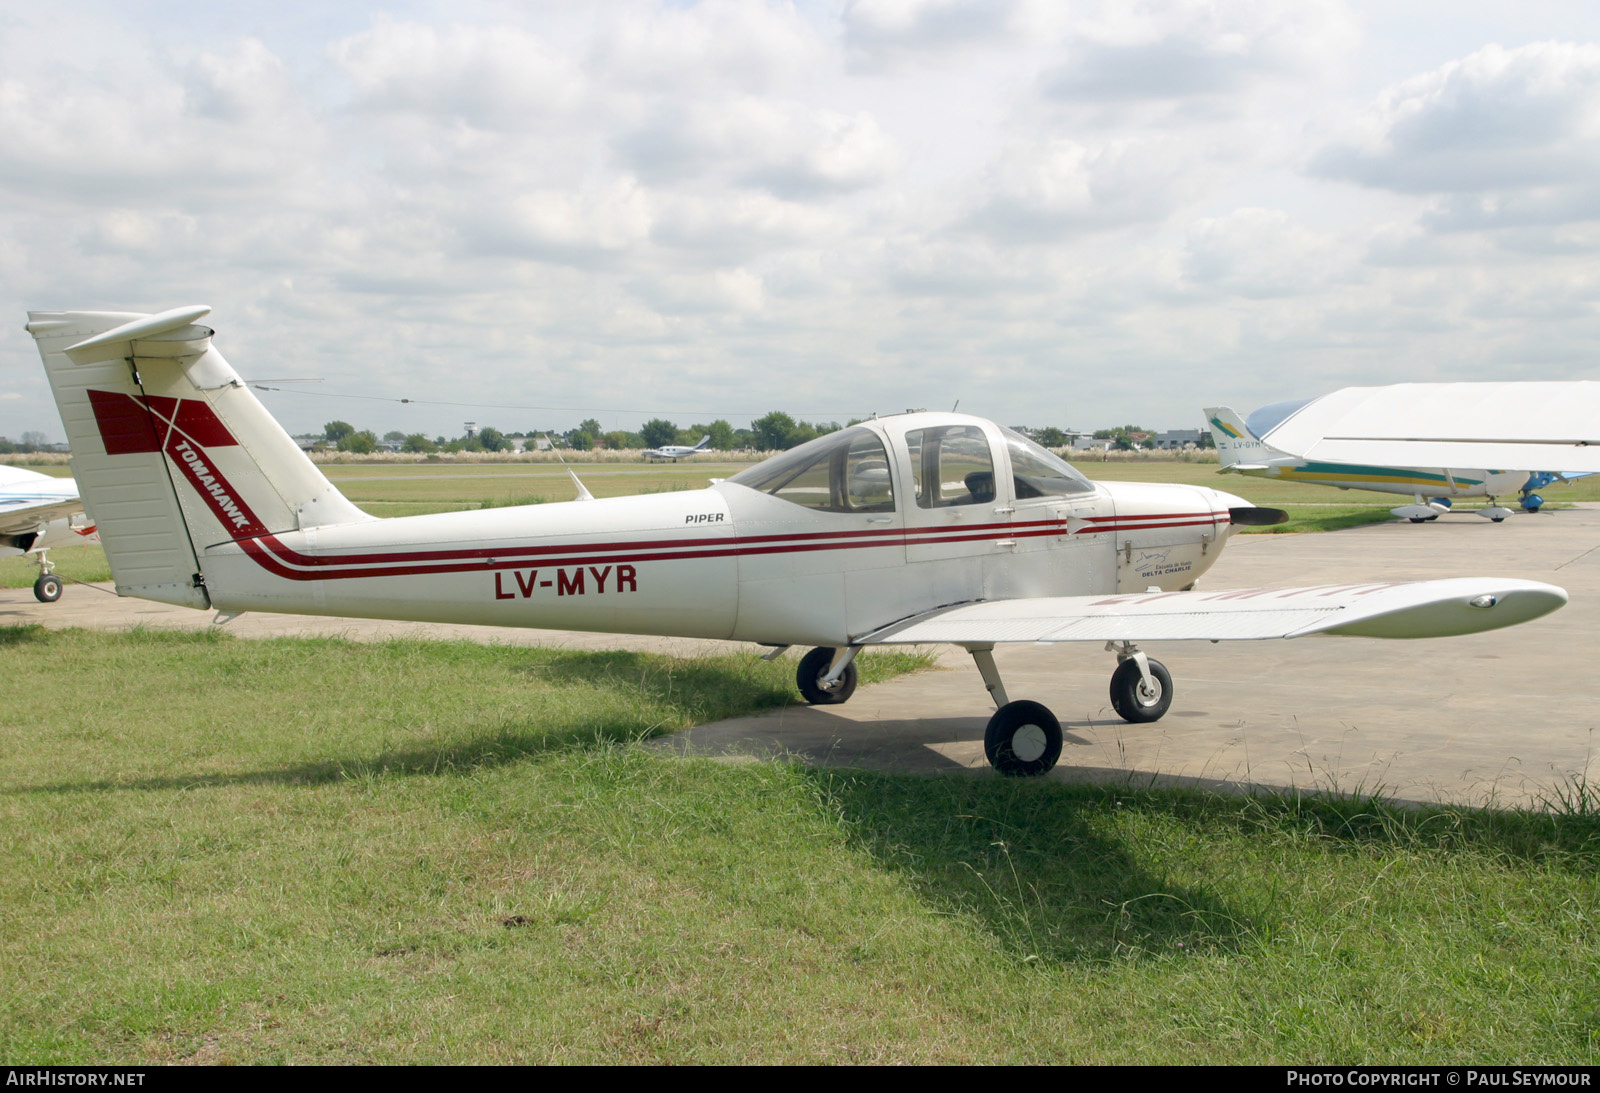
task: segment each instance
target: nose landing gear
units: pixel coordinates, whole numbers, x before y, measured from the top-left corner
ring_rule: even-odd
[[[48,560],[48,548],[39,551],[40,574],[33,585],[33,594],[40,603],[53,603],[60,599],[64,587],[62,579],[53,573],[53,563]]]
[[[985,727],[985,755],[996,771],[1005,776],[1036,776],[1048,772],[1058,762],[1064,737],[1058,720],[1046,706],[1030,700],[1009,701],[993,659],[991,646],[976,646],[968,648],[998,708]],[[1110,692],[1113,709],[1129,723],[1149,723],[1160,719],[1169,709],[1175,689],[1168,669],[1127,642],[1107,642],[1107,650],[1117,654],[1119,664],[1111,679]]]

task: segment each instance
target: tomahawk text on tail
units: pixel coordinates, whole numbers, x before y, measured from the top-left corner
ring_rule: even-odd
[[[811,703],[841,703],[855,687],[855,656],[865,646],[943,641],[968,648],[999,708],[986,729],[985,752],[1004,774],[1039,774],[1054,764],[1062,746],[1059,723],[1036,701],[1009,701],[991,653],[999,642],[1104,641],[1119,661],[1111,683],[1112,706],[1128,721],[1156,721],[1173,700],[1172,676],[1135,641],[1256,639],[1317,633],[1410,638],[1468,633],[1526,622],[1565,603],[1562,589],[1503,578],[1202,592],[1193,590],[1238,526],[1278,522],[1285,514],[1210,488],[1094,481],[1025,437],[972,415],[920,412],[875,419],[818,438],[698,491],[375,520],[344,499],[284,433],[211,344],[203,306],[152,315],[36,311],[30,317],[72,445],[79,487],[99,522],[120,593],[199,607],[723,638],[780,646],[815,645],[799,664],[796,682]]]

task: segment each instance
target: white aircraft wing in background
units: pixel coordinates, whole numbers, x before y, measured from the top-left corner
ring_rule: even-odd
[[[40,574],[34,585],[34,595],[42,602],[52,602],[61,596],[62,580],[54,575],[46,552],[77,535],[89,540],[96,540],[96,528],[83,514],[84,506],[75,481],[70,478],[57,478],[10,466],[0,466],[0,556],[38,555]]]
[[[9,537],[30,533],[43,524],[66,518],[83,510],[83,504],[74,480],[67,478],[56,478],[12,466],[0,466],[0,536]]]
[[[1259,438],[1276,449],[1306,459],[1411,466],[1457,466],[1541,469],[1563,472],[1600,472],[1600,381],[1412,383],[1375,387],[1347,387],[1309,402]]]

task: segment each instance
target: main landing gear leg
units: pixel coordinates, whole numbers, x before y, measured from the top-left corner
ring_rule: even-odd
[[[48,547],[39,552],[40,575],[33,584],[33,592],[38,602],[51,603],[60,599],[63,589],[63,581],[53,573],[53,563],[48,560]]]
[[[992,646],[978,646],[969,650],[998,709],[988,722],[985,734],[985,755],[996,771],[1005,776],[1034,776],[1046,773],[1056,764],[1062,750],[1062,732],[1058,721],[1048,708],[1039,703],[1025,700],[1009,701],[992,655]]]

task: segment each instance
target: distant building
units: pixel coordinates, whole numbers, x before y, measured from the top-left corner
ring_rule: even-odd
[[[1179,429],[1165,431],[1154,435],[1150,442],[1157,449],[1180,449],[1190,446],[1198,446],[1201,441],[1201,429]]]
[[[1116,442],[1110,438],[1080,437],[1073,441],[1072,450],[1077,451],[1102,451],[1109,450]]]

